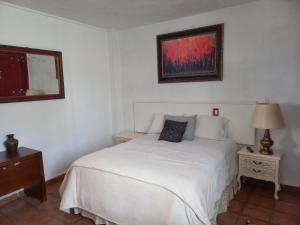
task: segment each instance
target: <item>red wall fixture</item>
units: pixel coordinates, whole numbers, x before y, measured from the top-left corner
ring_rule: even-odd
[[[213,114],[212,112],[213,116],[219,116],[219,108],[213,108]]]

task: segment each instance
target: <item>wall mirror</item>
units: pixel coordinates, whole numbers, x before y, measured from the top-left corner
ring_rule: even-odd
[[[64,98],[63,68],[62,65],[62,52],[53,51],[12,46],[0,45],[0,103],[8,102],[44,100]]]

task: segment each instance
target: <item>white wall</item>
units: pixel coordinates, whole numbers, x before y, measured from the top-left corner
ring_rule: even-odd
[[[119,104],[122,104],[123,111],[120,112],[124,118],[120,129],[132,129],[132,102],[136,99],[165,99],[189,101],[262,101],[269,99],[274,102],[282,103],[282,108],[287,128],[273,132],[276,143],[276,147],[284,152],[282,167],[282,182],[286,184],[300,186],[300,118],[300,60],[300,2],[296,0],[262,0],[255,2],[189,17],[119,32],[120,60],[120,74],[116,73],[115,76],[120,78],[122,85],[122,89],[115,89],[116,95],[123,96]],[[225,22],[224,59],[224,80],[220,82],[207,82],[167,84],[157,84],[156,35],[176,31]]]
[[[132,102],[136,99],[152,99],[194,101],[262,101],[266,99],[281,103],[287,127],[286,129],[273,132],[277,148],[284,152],[282,167],[283,183],[299,186],[300,158],[300,93],[298,89],[300,85],[300,13],[300,2],[296,0],[262,0],[256,2],[157,24],[121,31],[108,31],[95,28],[31,11],[0,4],[0,43],[3,44],[62,51],[65,83],[66,99],[45,101],[0,104],[0,136],[4,142],[6,133],[15,133],[21,145],[43,150],[46,177],[50,178],[63,172],[72,161],[82,155],[111,144],[111,133],[126,129],[132,129]],[[224,81],[218,82],[163,84],[157,84],[156,35],[181,30],[208,25],[225,22],[224,61]]]
[[[122,94],[122,82],[120,66],[120,53],[119,38],[118,31],[116,30],[111,29],[109,32],[109,42],[110,56],[109,60],[110,64],[111,82],[111,91],[112,113],[112,127],[113,133],[117,133],[117,132],[122,130],[123,128],[123,122]]]
[[[44,162],[46,177],[51,178],[63,172],[73,160],[87,153],[111,144],[112,133],[111,124],[110,79],[108,45],[108,35],[106,31],[31,11],[0,4],[0,43],[3,44],[61,51],[63,55],[63,63],[66,99],[0,104],[0,142],[5,141],[5,134],[14,133],[21,146],[25,146],[43,151]]]

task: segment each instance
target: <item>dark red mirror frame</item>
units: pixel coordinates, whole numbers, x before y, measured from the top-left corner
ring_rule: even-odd
[[[0,53],[3,52],[9,52],[17,54],[23,54],[25,53],[42,55],[53,56],[55,57],[56,72],[58,80],[59,90],[59,94],[47,94],[43,95],[23,96],[15,96],[1,97],[0,95],[0,103],[20,102],[25,101],[51,100],[52,99],[64,99],[65,97],[64,84],[63,74],[62,53],[58,51],[44,50],[40,49],[36,49],[24,47],[20,47],[4,45],[0,45]]]

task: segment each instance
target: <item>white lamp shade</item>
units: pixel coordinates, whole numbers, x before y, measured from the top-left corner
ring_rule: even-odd
[[[269,129],[281,128],[285,127],[285,126],[281,111],[279,104],[267,103],[257,103],[253,117],[252,124],[254,128]]]

